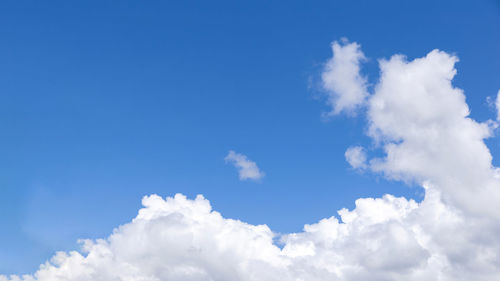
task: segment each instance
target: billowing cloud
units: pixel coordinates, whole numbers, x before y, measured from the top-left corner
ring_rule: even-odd
[[[166,280],[177,281],[194,280],[199,281],[218,280],[222,281],[303,280],[497,280],[500,273],[498,255],[500,251],[497,234],[488,224],[480,219],[466,218],[458,211],[442,203],[438,190],[428,187],[425,200],[421,203],[388,195],[378,199],[358,199],[354,210],[339,210],[341,221],[334,217],[324,219],[317,223],[305,226],[303,232],[283,235],[279,237],[265,225],[252,225],[236,220],[224,218],[217,212],[212,210],[209,202],[201,196],[191,200],[182,195],[164,199],[155,195],[143,198],[143,207],[132,221],[115,229],[107,239],[82,241],[81,252],[58,253],[33,275],[5,277],[0,277],[1,281],[78,281],[82,280],[103,281],[125,280],[134,281],[151,281]],[[283,245],[281,249],[272,241],[278,237]]]
[[[492,135],[491,122],[478,123],[469,117],[469,110],[463,91],[453,86],[451,82],[456,73],[454,66],[458,58],[441,51],[435,50],[424,57],[409,62],[402,55],[397,55],[388,60],[380,61],[381,75],[379,83],[369,101],[368,109],[369,135],[382,145],[386,155],[382,158],[372,159],[370,163],[373,170],[382,172],[390,178],[414,181],[422,185],[427,182],[439,187],[447,202],[468,212],[500,218],[500,210],[494,206],[500,201],[500,182],[497,176],[497,170],[492,165],[492,155],[483,140]]]
[[[245,180],[249,179],[254,180],[258,180],[262,178],[265,174],[259,169],[256,163],[248,159],[245,155],[235,152],[231,150],[225,158],[225,162],[231,163],[238,169],[239,179],[241,180]]]
[[[492,135],[490,122],[480,123],[470,118],[463,91],[452,86],[457,57],[435,50],[424,57],[410,61],[399,55],[380,61],[381,75],[373,93],[366,97],[368,136],[374,140],[373,149],[381,148],[385,155],[364,161],[370,152],[353,146],[345,156],[353,166],[365,165],[367,169],[394,179],[421,184],[425,191],[425,198],[420,202],[386,195],[381,198],[365,198],[356,200],[355,208],[351,210],[343,209],[338,212],[339,218],[333,216],[305,226],[302,232],[278,235],[265,225],[253,225],[227,218],[212,210],[209,201],[201,196],[191,200],[182,195],[164,199],[155,195],[143,198],[143,207],[131,222],[119,227],[106,239],[82,241],[82,248],[80,252],[59,253],[32,275],[0,277],[0,281],[78,281],[82,280],[105,281],[158,281],[162,280],[179,281],[197,280],[240,281],[275,280],[314,281],[339,280],[343,281],[380,280],[408,281],[435,280],[445,281],[460,280],[495,281],[500,279],[500,229],[499,212],[496,207],[500,195],[499,170],[491,164],[492,157],[483,140]]]
[[[328,96],[327,102],[332,108],[331,114],[337,114],[343,111],[351,114],[355,109],[364,104],[365,100],[368,95],[366,87],[366,78],[360,74],[360,62],[366,58],[360,49],[360,45],[356,43],[349,43],[345,38],[340,43],[336,41],[332,43],[332,47],[333,57],[326,63],[322,77],[322,84]]]

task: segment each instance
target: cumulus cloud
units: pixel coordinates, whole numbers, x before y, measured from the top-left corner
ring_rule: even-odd
[[[332,108],[330,115],[339,113],[343,111],[351,113],[358,107],[364,103],[368,95],[366,87],[366,78],[360,74],[360,63],[366,58],[360,49],[360,45],[356,43],[349,43],[346,38],[340,42],[336,41],[332,43],[332,47],[333,57],[326,62],[322,78],[322,84],[328,96],[327,102]]]
[[[341,221],[334,217],[324,219],[314,224],[306,225],[303,232],[278,236],[265,225],[253,225],[227,218],[212,210],[209,201],[201,196],[191,200],[180,194],[165,199],[156,195],[148,196],[143,199],[144,206],[130,223],[120,226],[106,239],[82,241],[81,251],[57,253],[50,261],[42,265],[34,275],[0,277],[1,281],[75,281],[86,280],[101,281],[126,280],[130,281],[187,280],[253,281],[272,280],[448,280],[498,280],[500,247],[496,233],[482,220],[465,218],[460,212],[442,203],[438,190],[428,187],[425,200],[421,203],[388,195],[377,199],[369,198],[357,200],[355,209],[351,211],[344,209],[339,211]],[[272,241],[276,238],[281,239],[281,248]]]
[[[357,169],[362,169],[366,167],[366,158],[367,160],[366,154],[362,146],[354,146],[348,148],[345,153],[345,157],[347,161],[351,166],[352,168]]]
[[[370,161],[372,169],[383,173],[391,178],[414,181],[422,185],[427,182],[439,187],[446,201],[471,213],[500,217],[500,211],[495,206],[500,199],[500,183],[496,175],[496,170],[492,165],[492,155],[483,140],[493,135],[490,122],[481,123],[469,118],[469,109],[462,90],[453,86],[451,82],[456,73],[454,66],[458,58],[442,51],[434,50],[424,57],[409,61],[401,55],[397,55],[388,60],[380,61],[381,75],[380,80],[368,103],[369,135],[381,144],[386,155]]]
[[[251,161],[245,155],[235,152],[231,150],[225,158],[226,163],[231,163],[238,169],[239,179],[241,180],[245,180],[249,179],[254,180],[258,180],[262,178],[265,174],[259,169],[255,162]]]
[[[382,173],[389,178],[420,183],[425,191],[425,198],[420,202],[388,195],[378,198],[364,198],[356,200],[354,210],[342,209],[334,216],[304,226],[303,232],[278,235],[265,225],[253,225],[225,217],[211,208],[209,201],[201,196],[191,199],[179,194],[174,197],[162,198],[156,195],[143,197],[143,207],[132,221],[115,229],[108,238],[97,240],[84,240],[80,251],[58,253],[33,275],[17,276],[0,276],[0,281],[79,281],[83,280],[108,281],[157,281],[162,280],[181,281],[196,280],[241,281],[274,280],[315,281],[338,280],[343,281],[380,280],[406,281],[437,280],[443,281],[462,280],[494,281],[500,279],[500,222],[497,207],[500,190],[500,171],[491,164],[492,157],[483,140],[492,134],[488,122],[480,123],[470,118],[463,91],[452,86],[457,57],[435,50],[425,56],[410,61],[400,55],[380,61],[381,75],[373,93],[366,100],[368,134],[386,155],[368,160],[364,150],[359,147],[352,147],[346,151],[346,158],[353,167],[365,165],[366,169]],[[229,152],[231,162],[239,154]]]

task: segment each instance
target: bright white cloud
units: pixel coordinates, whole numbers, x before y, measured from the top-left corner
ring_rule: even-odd
[[[266,225],[251,225],[237,220],[227,219],[211,209],[210,203],[200,195],[192,201],[181,195],[164,199],[156,195],[148,196],[143,199],[144,206],[130,223],[120,226],[107,239],[82,241],[81,252],[57,253],[50,262],[44,263],[34,275],[1,277],[0,280],[25,281],[78,281],[82,280],[103,281],[156,281],[161,280],[182,281],[191,280],[202,281],[215,280],[226,281],[339,280],[497,280],[500,273],[498,263],[500,247],[497,235],[488,224],[480,219],[466,218],[458,211],[443,203],[437,190],[429,187],[424,201],[419,204],[413,201],[388,195],[378,199],[357,199],[355,209],[351,211],[344,209],[339,212],[342,222],[333,217],[322,220],[316,224],[306,225],[303,232],[283,235],[279,237],[283,245],[282,249],[273,243],[273,238],[279,238]]]
[[[249,179],[254,180],[258,180],[262,178],[265,174],[259,169],[255,162],[251,161],[245,155],[237,153],[231,150],[225,158],[225,162],[232,163],[238,170],[240,180],[245,180]]]
[[[322,77],[323,88],[325,89],[328,95],[328,103],[332,108],[331,114],[337,114],[343,111],[350,113],[365,102],[368,95],[366,87],[366,79],[360,73],[360,62],[366,58],[360,49],[360,45],[356,43],[349,43],[345,38],[341,43],[334,41],[332,47],[333,57],[326,63]]]
[[[357,169],[362,169],[366,167],[366,158],[367,160],[366,154],[362,146],[355,146],[354,147],[350,147],[346,150],[345,155],[346,161],[350,164],[352,168]]]
[[[458,58],[436,50],[424,57],[410,61],[399,55],[381,63],[381,78],[367,102],[368,134],[385,152],[385,156],[365,161],[364,149],[354,147],[345,152],[353,167],[363,165],[390,178],[417,182],[425,188],[425,198],[421,203],[385,194],[382,198],[357,199],[354,210],[343,209],[338,212],[340,220],[333,216],[305,226],[303,232],[278,235],[264,225],[253,225],[223,217],[211,209],[210,203],[201,196],[191,200],[182,195],[164,199],[155,195],[143,198],[144,206],[130,223],[120,226],[107,239],[83,241],[81,252],[58,253],[33,275],[0,277],[0,281],[123,281],[186,281],[190,280],[245,281],[269,280],[318,281],[334,280],[347,281],[376,280],[411,281],[432,280],[449,281],[456,280],[495,281],[500,279],[500,222],[497,208],[500,190],[498,169],[491,164],[492,157],[483,140],[491,134],[491,127],[486,123],[479,123],[468,117],[469,111],[462,91],[452,86],[451,81],[456,71],[453,67]],[[229,152],[231,162],[238,154]],[[278,239],[283,244],[278,247],[274,242]]]
[[[500,180],[495,176],[496,170],[492,165],[492,155],[483,140],[492,135],[491,122],[478,123],[469,117],[469,109],[462,90],[454,87],[451,82],[456,73],[454,66],[458,58],[441,51],[435,50],[424,57],[408,62],[401,54],[380,62],[381,76],[375,91],[371,97],[368,104],[369,135],[381,144],[386,154],[383,158],[370,160],[372,170],[382,172],[390,178],[414,181],[422,185],[428,182],[438,187],[447,202],[467,211],[477,214],[500,217],[500,211],[496,206],[500,199]]]

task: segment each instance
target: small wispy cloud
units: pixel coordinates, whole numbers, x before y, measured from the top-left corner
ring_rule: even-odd
[[[496,116],[497,121],[500,121],[500,89],[497,94],[496,100],[495,102],[495,106],[497,114],[497,118]]]
[[[258,167],[256,163],[250,160],[244,155],[236,152],[231,149],[228,154],[225,158],[226,163],[230,163],[234,165],[238,170],[240,180],[245,180],[249,179],[253,180],[257,180],[261,179],[265,175]]]
[[[363,169],[367,167],[366,162],[367,158],[364,150],[363,147],[359,146],[354,146],[348,148],[345,153],[345,158],[352,168],[357,169]]]

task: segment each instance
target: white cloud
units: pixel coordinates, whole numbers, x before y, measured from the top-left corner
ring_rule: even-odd
[[[361,169],[366,168],[366,154],[362,146],[354,146],[348,148],[345,153],[345,157],[347,161],[351,166],[352,168],[357,169]]]
[[[462,90],[454,87],[451,82],[456,73],[454,66],[459,59],[442,51],[434,50],[424,57],[409,62],[402,55],[397,55],[386,61],[380,61],[381,77],[375,91],[371,97],[368,104],[369,135],[381,144],[385,152],[385,157],[370,160],[371,168],[375,171],[382,172],[390,178],[414,181],[422,185],[427,181],[439,188],[447,202],[468,212],[500,218],[500,210],[494,206],[500,201],[500,181],[495,176],[495,170],[492,165],[492,155],[483,140],[492,135],[490,122],[479,123],[469,117],[469,109]]]
[[[378,199],[357,199],[355,209],[351,211],[344,209],[339,212],[342,222],[333,217],[322,220],[316,224],[306,225],[303,232],[279,236],[283,244],[282,250],[272,242],[278,236],[265,225],[251,225],[237,220],[227,219],[211,209],[209,202],[200,195],[191,201],[182,195],[164,199],[156,195],[148,196],[143,199],[144,206],[130,223],[120,226],[107,239],[82,241],[81,252],[57,253],[50,262],[44,263],[34,275],[1,277],[0,280],[49,281],[78,281],[82,280],[103,281],[125,280],[130,281],[148,281],[167,280],[176,281],[197,280],[244,281],[319,280],[498,280],[499,273],[498,258],[500,247],[497,235],[483,220],[465,218],[461,213],[442,202],[438,191],[429,187],[425,200],[419,204],[413,201],[388,195]]]
[[[254,180],[258,180],[262,178],[265,174],[259,169],[255,162],[251,161],[245,155],[237,153],[231,150],[225,158],[225,161],[233,164],[238,170],[240,180],[245,180],[249,179]]]
[[[322,77],[323,87],[326,91],[328,95],[328,103],[332,108],[331,114],[337,114],[344,111],[349,113],[364,103],[368,95],[366,87],[366,78],[360,74],[360,62],[366,58],[360,49],[360,45],[356,43],[349,43],[345,38],[341,43],[334,41],[332,47],[333,57],[327,61]]]
[[[344,281],[378,280],[409,281],[434,280],[446,281],[459,280],[495,281],[500,279],[500,222],[497,208],[500,190],[499,169],[491,165],[492,157],[483,140],[491,134],[489,125],[471,120],[463,91],[452,86],[451,81],[456,71],[453,67],[458,58],[436,50],[424,57],[410,61],[401,56],[395,56],[387,61],[381,61],[381,78],[367,102],[368,134],[385,151],[385,156],[365,162],[362,155],[346,156],[357,167],[365,163],[367,168],[391,178],[417,182],[425,188],[425,198],[421,203],[385,194],[382,198],[368,198],[358,199],[353,210],[342,209],[338,212],[340,220],[333,216],[305,226],[303,232],[278,235],[265,225],[253,225],[224,217],[212,210],[208,201],[201,196],[191,201],[182,195],[164,199],[155,195],[143,198],[144,207],[130,223],[120,226],[107,239],[83,241],[81,252],[58,253],[33,275],[0,277],[0,281],[87,281],[158,281],[162,280],[179,281],[197,280],[238,281],[276,280],[311,281],[339,280]],[[281,248],[273,243],[277,238],[282,242]],[[229,152],[231,162],[237,154]]]

